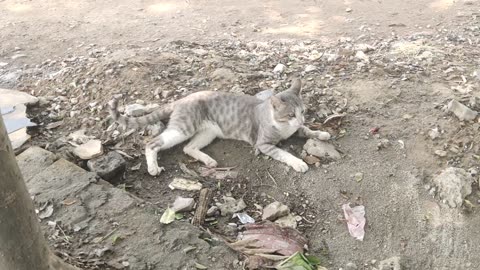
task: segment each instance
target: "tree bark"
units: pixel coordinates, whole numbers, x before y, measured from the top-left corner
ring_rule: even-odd
[[[33,204],[17,163],[2,117],[0,116],[0,270],[80,270],[77,268],[67,264],[51,252],[46,241],[43,236],[34,208]]]
[[[208,206],[210,202],[212,196],[212,190],[208,188],[203,188],[200,192],[198,205],[193,217],[192,222],[193,225],[198,226],[203,225],[208,210]]]

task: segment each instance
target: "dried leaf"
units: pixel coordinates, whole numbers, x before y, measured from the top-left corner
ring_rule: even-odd
[[[195,263],[195,267],[198,269],[209,269],[207,267],[203,265],[196,262]]]
[[[160,222],[163,224],[168,224],[172,223],[175,219],[176,216],[174,211],[170,208],[167,208],[166,210],[161,217]]]
[[[54,210],[53,205],[49,204],[51,205],[49,205],[41,212],[40,213],[38,216],[41,220],[42,219],[48,218],[52,216]]]
[[[320,162],[320,159],[317,157],[310,155],[308,155],[303,159],[307,164],[312,165],[317,164],[315,163]]]

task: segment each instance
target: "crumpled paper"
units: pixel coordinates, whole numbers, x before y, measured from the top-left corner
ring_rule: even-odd
[[[365,214],[365,206],[361,205],[351,208],[349,204],[343,204],[342,207],[347,224],[350,235],[362,242],[365,234],[364,228],[366,223]]]

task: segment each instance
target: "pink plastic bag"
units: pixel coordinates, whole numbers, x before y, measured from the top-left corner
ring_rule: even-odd
[[[365,206],[361,205],[351,208],[349,204],[343,204],[342,207],[347,224],[350,235],[362,242],[365,234],[364,228],[366,223],[365,214]]]

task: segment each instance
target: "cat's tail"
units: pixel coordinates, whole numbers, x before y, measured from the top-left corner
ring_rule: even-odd
[[[118,109],[118,101],[121,99],[122,95],[120,94],[114,96],[112,100],[110,100],[108,104],[109,106],[109,111],[111,116],[113,120],[124,126],[126,130],[130,128],[135,128],[144,127],[148,125],[159,123],[161,120],[165,120],[169,118],[169,117],[173,111],[173,104],[168,104],[159,108],[148,114],[140,117],[128,117],[121,115]]]

